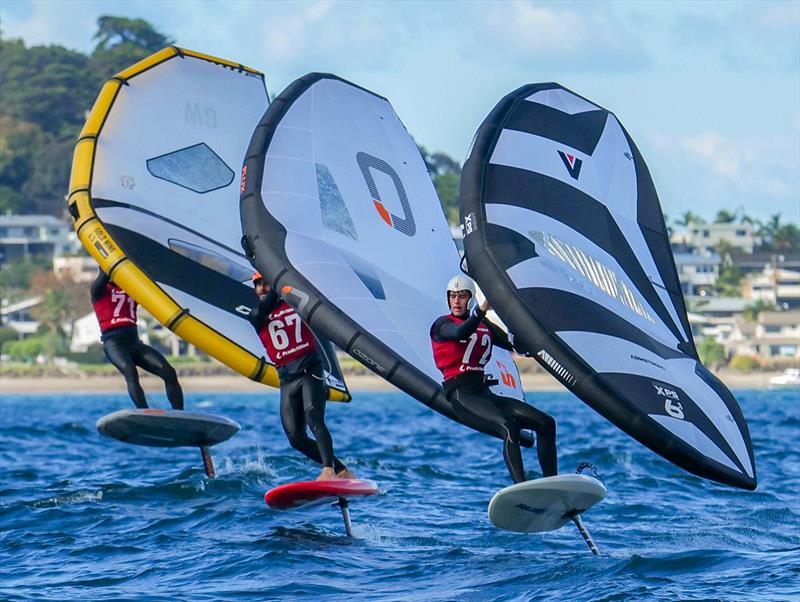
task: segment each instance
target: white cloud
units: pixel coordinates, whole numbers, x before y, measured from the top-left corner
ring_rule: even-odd
[[[721,61],[726,68],[741,69],[796,70],[800,64],[800,2],[790,1],[765,1],[741,3],[723,3],[720,7],[706,2],[683,5],[684,12],[675,17],[671,28],[678,60],[684,60],[683,45],[692,53],[702,52],[703,60]]]
[[[665,198],[665,208],[670,211],[691,209],[712,218],[717,209],[742,205],[751,214],[757,217],[781,211],[786,219],[797,220],[800,206],[800,150],[792,135],[744,141],[735,140],[716,131],[704,131],[692,135],[682,136],[661,133],[649,137],[655,152],[649,163],[657,165],[660,179],[659,186],[669,193],[669,198]]]
[[[536,4],[529,2],[487,3],[484,14],[480,16],[481,26],[486,28],[482,42],[488,46],[495,46],[506,54],[511,60],[529,65],[542,65],[559,70],[596,70],[621,71],[636,70],[647,66],[650,61],[641,41],[633,28],[625,27],[611,11],[596,10],[597,6],[589,3],[573,4]]]
[[[754,157],[752,151],[744,146],[736,144],[722,136],[719,132],[705,132],[693,136],[681,138],[677,140],[680,147],[706,164],[718,174],[730,178],[737,178],[752,162]]]
[[[282,71],[296,69],[298,75],[310,70],[327,70],[346,67],[349,71],[386,69],[392,66],[398,55],[399,49],[407,44],[406,30],[401,20],[388,18],[381,14],[380,6],[358,3],[345,3],[320,1],[309,4],[264,4],[259,35],[256,39],[266,59],[272,63],[280,63]]]

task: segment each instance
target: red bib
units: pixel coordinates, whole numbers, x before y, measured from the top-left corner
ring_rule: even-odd
[[[93,308],[97,316],[102,333],[103,332],[126,326],[136,326],[138,303],[121,289],[111,283],[107,283],[102,297],[93,303]]]
[[[492,336],[487,326],[482,321],[475,332],[463,340],[449,340],[437,341],[432,338],[432,344],[434,359],[437,367],[442,371],[445,381],[464,373],[471,372],[484,372],[484,367],[491,357],[492,347]],[[458,325],[465,321],[451,314],[445,317]]]
[[[292,307],[287,302],[283,301],[270,313],[258,333],[271,361],[278,367],[282,366],[301,358],[316,350],[316,339],[311,331]]]

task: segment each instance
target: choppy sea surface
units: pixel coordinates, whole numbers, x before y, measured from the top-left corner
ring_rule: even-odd
[[[402,394],[357,394],[351,405],[329,403],[327,420],[339,454],[360,476],[378,481],[380,495],[351,504],[355,538],[345,537],[339,510],[326,505],[281,512],[268,509],[262,498],[267,489],[285,482],[315,477],[318,470],[289,447],[280,427],[276,394],[187,394],[187,409],[226,415],[244,426],[234,438],[212,449],[219,476],[211,481],[204,475],[198,450],[135,447],[99,436],[94,422],[106,413],[132,406],[126,396],[4,395],[0,398],[0,599],[5,600],[421,600],[707,600],[800,600],[800,394],[796,391],[737,391],[754,440],[759,483],[756,493],[741,491],[696,478],[658,458],[567,393],[529,393],[528,399],[558,419],[560,471],[571,473],[582,460],[596,464],[610,491],[606,500],[583,516],[603,555],[593,558],[573,525],[548,534],[523,535],[497,530],[487,521],[486,506],[494,492],[509,484],[498,441],[450,422]],[[533,474],[538,469],[533,452],[525,451],[526,467]],[[164,396],[152,395],[153,405],[167,406]]]

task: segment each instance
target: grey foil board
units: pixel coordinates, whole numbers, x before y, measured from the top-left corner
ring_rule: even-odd
[[[224,417],[208,414],[193,413],[179,410],[139,409],[127,409],[108,414],[97,421],[97,429],[101,435],[117,439],[124,442],[139,445],[157,447],[179,447],[186,446],[195,447],[212,446],[227,440],[240,430],[240,425],[236,422]]]

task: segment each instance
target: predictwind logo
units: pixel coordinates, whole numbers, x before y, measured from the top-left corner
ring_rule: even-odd
[[[569,154],[559,150],[557,151],[569,174],[573,179],[578,180],[583,161],[572,154]]]

